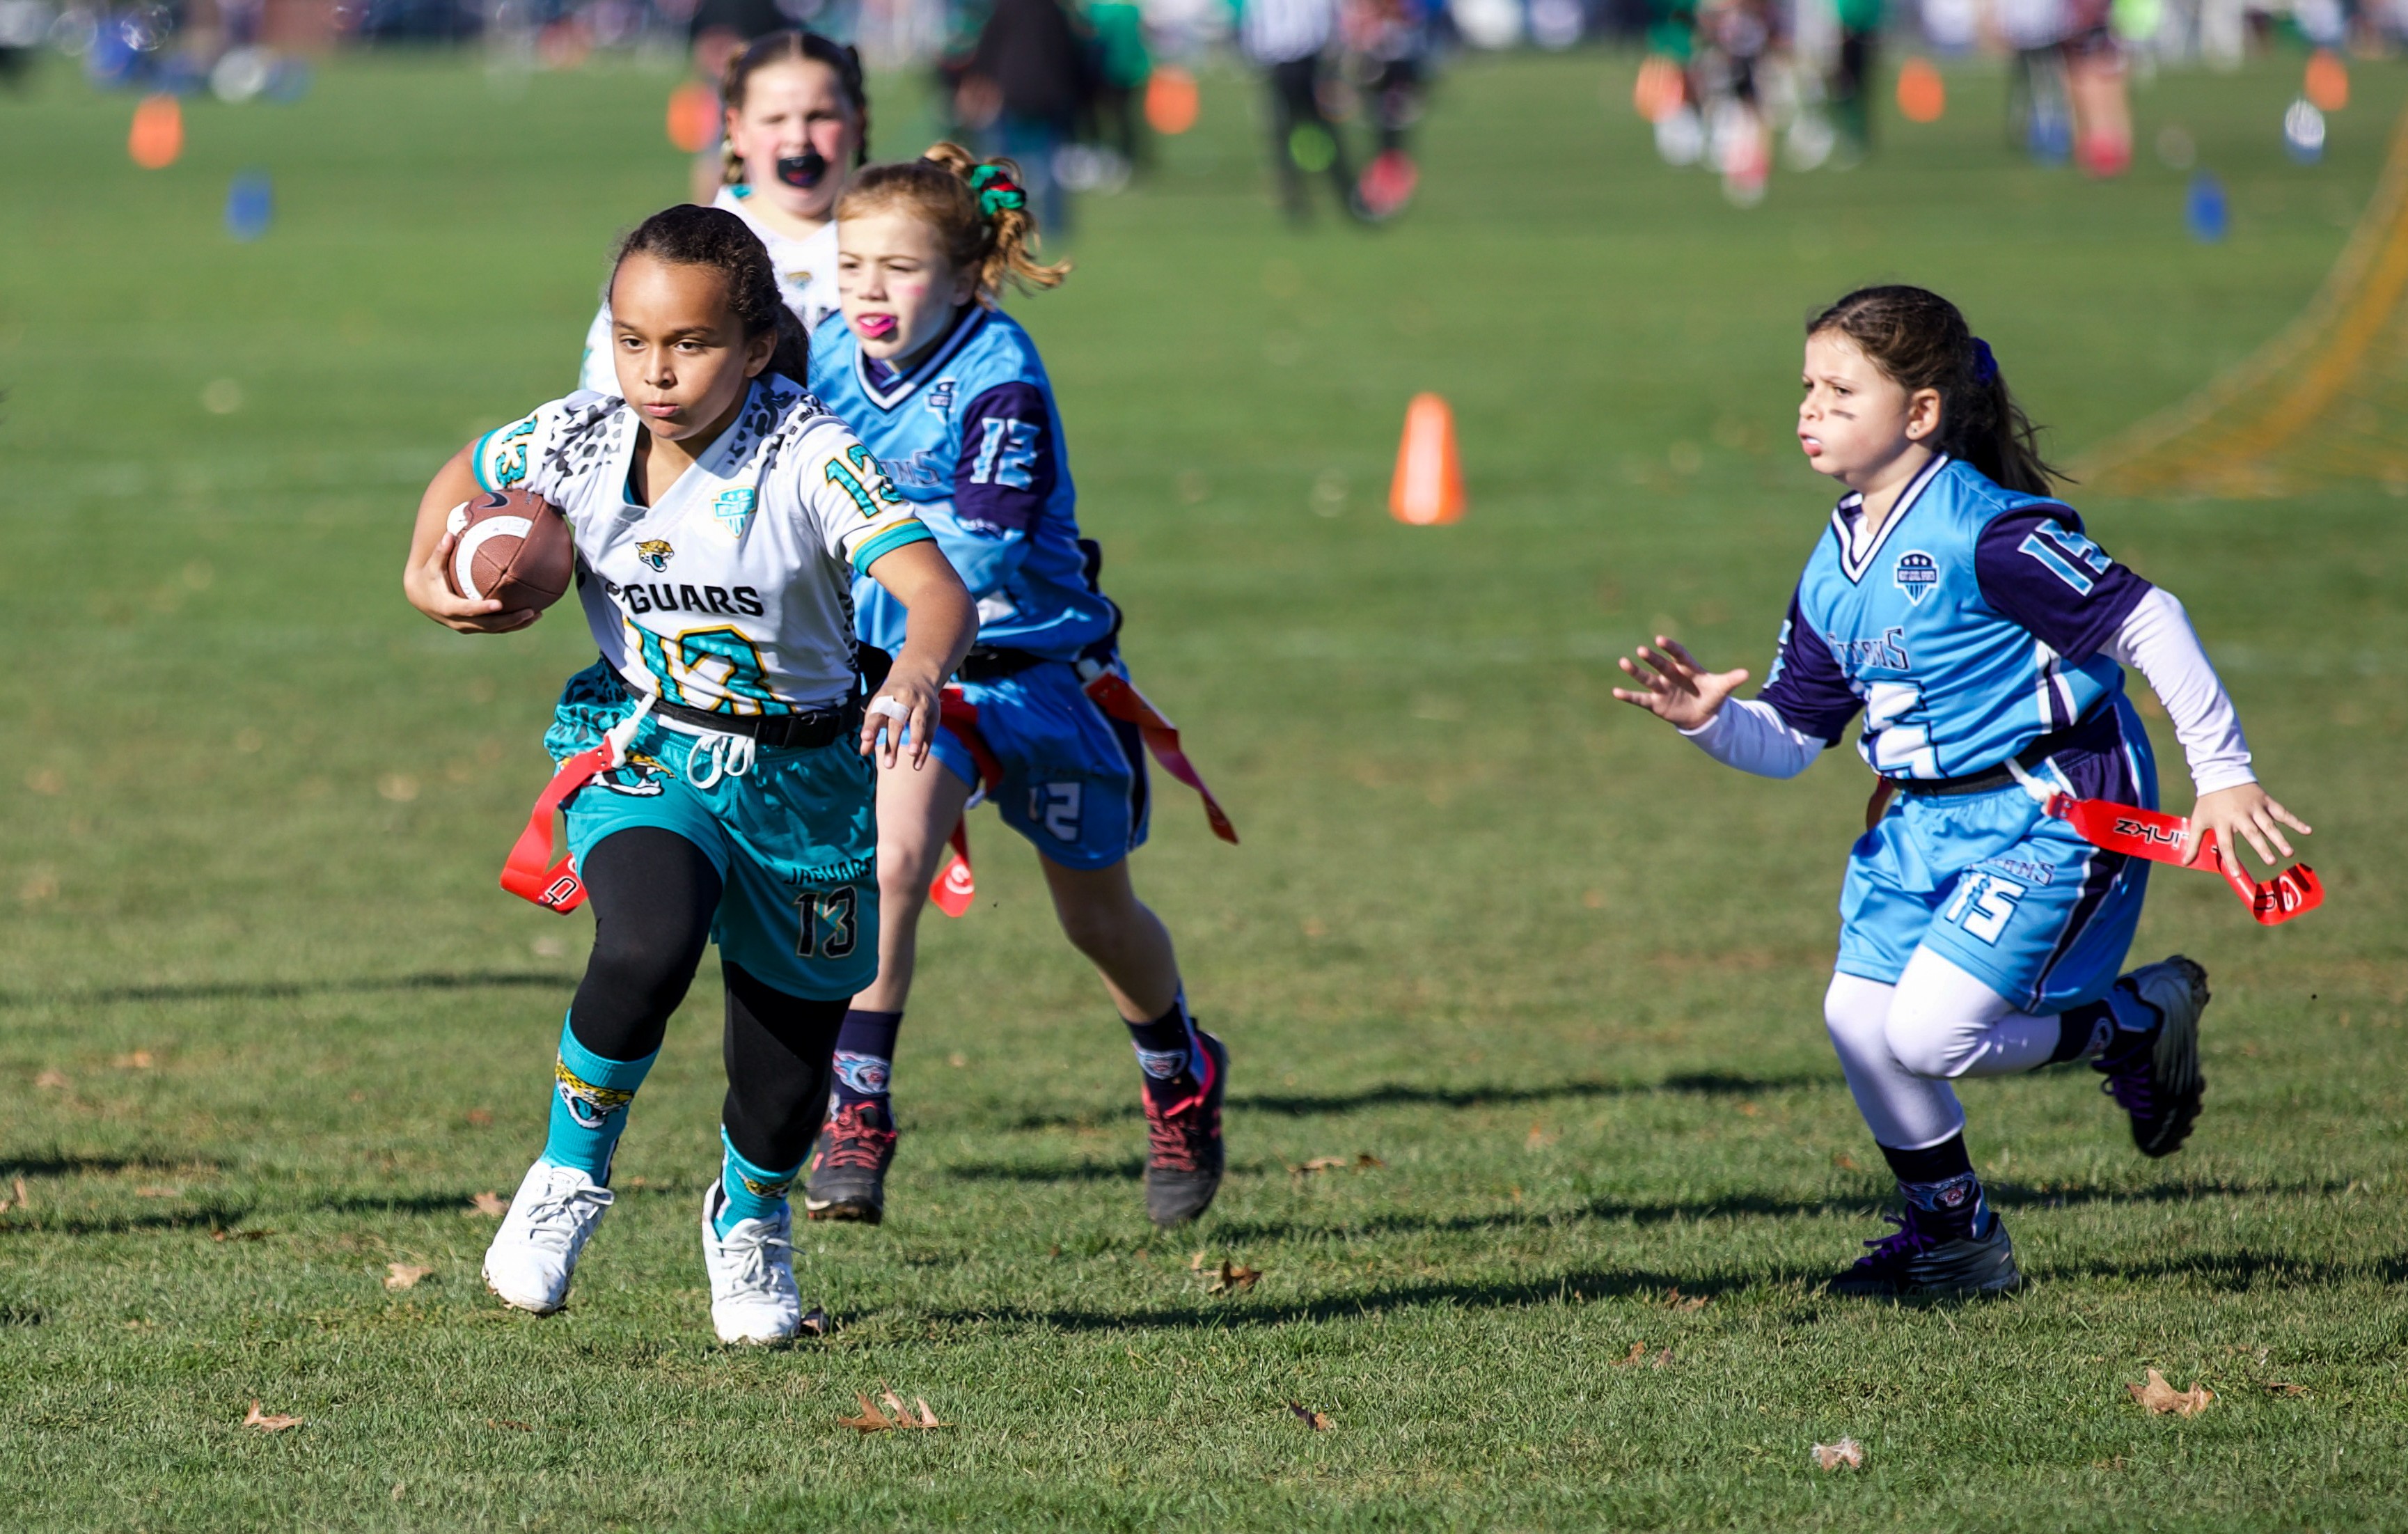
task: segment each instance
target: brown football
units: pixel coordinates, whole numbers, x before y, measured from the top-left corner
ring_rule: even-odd
[[[538,495],[516,490],[487,493],[452,509],[446,529],[459,537],[444,573],[454,595],[472,599],[494,598],[503,604],[502,611],[548,608],[566,591],[574,577],[575,552],[571,534],[559,511]]]

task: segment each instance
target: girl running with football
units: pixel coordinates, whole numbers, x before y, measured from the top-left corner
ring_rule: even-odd
[[[2137,666],[2169,712],[2198,791],[2190,824],[2236,857],[2243,840],[2269,863],[2292,852],[2282,828],[2309,829],[2258,785],[2237,716],[2176,598],[2111,560],[2049,490],[2051,474],[1989,349],[1948,301],[1919,288],[1888,285],[1852,292],[1809,323],[1798,435],[1810,464],[1847,488],[1796,588],[1767,684],[1754,700],[1732,699],[1747,671],[1710,672],[1666,636],[1620,665],[1638,684],[1613,695],[1660,716],[1720,762],[1771,778],[1801,773],[1864,710],[1859,750],[1882,780],[1842,882],[1841,942],[1825,1016],[1854,1097],[1900,1185],[1899,1229],[1830,1283],[1834,1293],[1874,1296],[2000,1293],[2021,1283],[2009,1236],[1981,1194],[1952,1081],[2088,1059],[2148,1156],[2171,1154],[2189,1134],[2202,1100],[2198,1024],[2210,995],[2203,968],[2179,954],[2117,977],[2139,920],[2149,864],[2088,845],[2040,804],[2049,789],[2154,809],[2157,787],[2149,740],[2124,690],[2123,665]]]
[[[780,31],[757,38],[729,58],[720,87],[724,105],[723,182],[712,204],[740,218],[767,250],[785,304],[801,319],[806,334],[836,310],[834,206],[868,149],[868,103],[858,51],[808,31]],[[580,386],[599,393],[617,393],[609,303],[605,300],[588,331]]]
[[[611,1203],[609,1167],[629,1110],[709,940],[719,942],[725,986],[724,1169],[703,1197],[701,1234],[716,1332],[726,1342],[790,1338],[799,1326],[786,1197],[824,1116],[831,1052],[850,996],[874,977],[879,939],[871,752],[906,781],[923,776],[943,681],[975,636],[974,605],[931,535],[855,437],[804,391],[808,342],[783,303],[767,252],[740,218],[723,209],[679,206],[650,217],[621,243],[610,285],[612,390],[574,394],[476,440],[442,467],[421,502],[404,582],[410,602],[463,633],[510,633],[538,616],[451,595],[442,575],[456,539],[446,520],[480,491],[524,489],[558,507],[575,533],[579,594],[602,658],[568,681],[544,743],[556,762],[609,740],[612,764],[566,802],[567,838],[597,918],[592,956],[559,1038],[549,1134],[484,1258],[486,1283],[509,1306],[547,1314],[564,1304],[580,1251]],[[860,704],[850,598],[856,575],[897,613],[898,652],[865,710]]]
[[[1220,1116],[1228,1056],[1188,1013],[1169,933],[1133,891],[1126,859],[1148,835],[1148,781],[1137,724],[1103,702],[1126,682],[1115,649],[1121,613],[1096,584],[1100,554],[1080,538],[1060,417],[1044,367],[1027,333],[995,306],[1006,282],[1051,289],[1068,268],[1036,262],[1036,232],[1014,165],[940,142],[918,162],[873,166],[855,179],[838,206],[841,319],[817,331],[811,388],[877,452],[977,599],[982,630],[932,744],[942,771],[881,770],[878,799],[882,926],[878,978],[855,998],[837,1048],[835,1111],[811,1161],[805,1203],[813,1218],[879,1221],[896,1134],[889,1096],[895,1042],[913,978],[916,927],[949,839],[977,793],[992,796],[1005,821],[1036,847],[1064,935],[1095,965],[1136,1046],[1151,1142],[1144,1191],[1150,1216],[1166,1226],[1201,1214],[1218,1190],[1223,1166]],[[864,643],[886,649],[905,638],[903,608],[871,581],[854,582]]]

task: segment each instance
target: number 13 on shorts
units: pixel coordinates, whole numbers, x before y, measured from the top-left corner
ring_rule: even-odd
[[[1992,874],[1976,872],[1966,875],[1959,882],[1956,896],[1942,913],[1943,919],[1958,925],[1965,932],[1985,943],[1995,944],[2016,908],[2016,903],[2027,892],[2026,887]]]

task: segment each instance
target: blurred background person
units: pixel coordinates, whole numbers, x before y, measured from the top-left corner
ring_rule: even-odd
[[[1351,0],[1343,13],[1350,77],[1369,116],[1375,135],[1375,155],[1357,187],[1360,209],[1373,218],[1391,218],[1403,209],[1417,185],[1418,172],[1408,148],[1408,132],[1421,118],[1431,36],[1427,0]]]
[[[984,153],[1015,159],[1043,231],[1059,237],[1070,228],[1069,199],[1054,161],[1071,140],[1094,93],[1087,36],[1057,0],[996,0],[964,68],[953,98],[957,119],[979,141]]]
[[[2113,25],[2113,0],[2069,0],[2064,37],[2059,46],[2072,124],[2075,159],[2083,170],[2099,179],[2118,176],[2129,167],[2133,149],[2125,49]]]
[[[1301,222],[1310,217],[1307,178],[1327,173],[1341,207],[1352,216],[1363,214],[1340,136],[1324,111],[1320,95],[1326,74],[1326,54],[1335,38],[1338,22],[1337,0],[1239,0],[1239,43],[1246,58],[1264,72],[1269,90],[1274,164],[1278,176],[1282,207],[1291,222]]]
[[[809,331],[839,307],[836,282],[837,254],[833,208],[868,151],[868,106],[858,51],[812,33],[779,29],[724,57],[722,142],[707,203],[737,214],[767,248],[785,303]],[[618,391],[607,301],[590,326],[580,375],[582,387],[611,394]]]
[[[1836,157],[1842,165],[1859,162],[1871,149],[1871,105],[1885,0],[1836,0],[1836,21],[1839,32],[1836,53],[1828,79],[1828,99],[1837,137]]]
[[[718,93],[731,61],[753,39],[787,29],[791,24],[773,0],[699,0],[688,22],[689,57],[696,79]],[[724,132],[698,151],[690,171],[690,202],[710,205],[723,182]],[[719,103],[724,117],[724,96]]]
[[[1120,177],[1106,169],[1098,178],[1109,184],[1147,165],[1148,145],[1143,110],[1144,95],[1154,69],[1142,9],[1131,0],[1095,0],[1086,7],[1086,20],[1091,33],[1093,93],[1090,103],[1091,127],[1088,137],[1101,151],[1120,157]]]

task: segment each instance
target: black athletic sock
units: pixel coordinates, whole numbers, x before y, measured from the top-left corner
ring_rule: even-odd
[[[2114,1009],[2106,1000],[2100,1000],[2069,1010],[2059,1016],[2060,1038],[2046,1064],[2055,1064],[2093,1057],[2102,1053],[2112,1039],[2116,1025]]]
[[[1146,1094],[1159,1102],[1173,1103],[1193,1095],[1205,1067],[1200,1045],[1184,1005],[1183,992],[1175,996],[1169,1009],[1159,1017],[1146,1023],[1126,1023],[1142,1073]]]
[[[1942,1239],[1968,1239],[1988,1224],[1981,1186],[1960,1132],[1940,1144],[1916,1151],[1881,1147],[1919,1228]]]
[[[892,1061],[903,1012],[847,1010],[836,1041],[833,1061],[833,1088],[838,1109],[867,1102],[888,1108],[892,1075]]]

